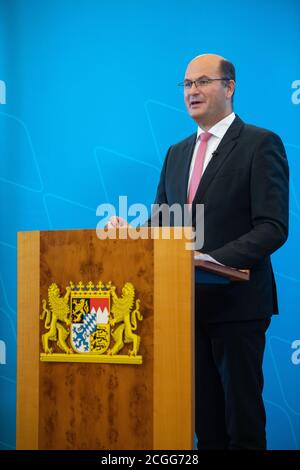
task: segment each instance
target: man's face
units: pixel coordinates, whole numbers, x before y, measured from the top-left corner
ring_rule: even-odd
[[[224,86],[224,82],[217,80],[206,85],[196,87],[194,83],[190,89],[184,89],[184,99],[189,115],[201,126],[211,126],[220,120],[231,112],[230,88]],[[220,61],[219,59],[203,56],[195,59],[188,65],[185,76],[185,80],[193,80],[201,78],[221,78],[219,67]]]

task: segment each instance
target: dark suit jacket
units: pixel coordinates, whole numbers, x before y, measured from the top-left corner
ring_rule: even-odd
[[[204,321],[233,321],[265,318],[278,312],[276,288],[270,259],[270,255],[284,243],[288,234],[288,204],[289,196],[288,183],[289,175],[286,154],[281,139],[272,132],[245,123],[237,116],[224,136],[203,175],[193,204],[204,204],[204,245],[201,251],[210,255],[223,264],[238,268],[251,268],[251,278],[249,282],[233,282],[229,285],[208,285],[196,286],[196,302],[199,313]],[[182,205],[186,203],[189,168],[196,140],[196,133],[170,148],[165,159],[157,191],[155,203],[171,205],[177,203]]]

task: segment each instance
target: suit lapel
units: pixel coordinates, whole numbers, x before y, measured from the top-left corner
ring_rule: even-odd
[[[232,151],[237,144],[237,140],[244,125],[243,121],[237,116],[228,129],[217,148],[215,154],[208,164],[206,169],[202,177],[197,191],[194,200],[195,203],[202,199],[210,184],[228,156]]]
[[[179,184],[179,193],[178,202],[183,205],[187,203],[187,191],[189,175],[189,171],[191,162],[196,141],[197,135],[196,133],[189,138],[187,142],[185,147],[182,152],[182,172],[180,180],[182,184]]]

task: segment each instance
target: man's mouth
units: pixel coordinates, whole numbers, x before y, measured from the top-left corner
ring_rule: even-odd
[[[195,101],[190,102],[190,107],[195,107],[199,106],[205,102],[199,100],[195,100]]]

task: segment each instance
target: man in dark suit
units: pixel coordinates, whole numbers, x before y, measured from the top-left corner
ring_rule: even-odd
[[[198,125],[197,133],[170,147],[164,162],[156,197],[155,204],[192,204],[192,217],[195,226],[195,204],[204,204],[204,243],[202,253],[220,263],[237,268],[251,269],[250,282],[233,282],[228,285],[196,285],[196,428],[199,449],[266,449],[265,426],[266,422],[264,405],[262,400],[263,380],[262,366],[265,343],[265,333],[269,325],[272,314],[278,313],[276,290],[270,255],[286,241],[288,232],[288,166],[283,145],[279,137],[270,131],[246,124],[232,111],[232,99],[235,87],[235,67],[221,56],[206,54],[192,60],[187,68],[183,84],[185,104],[190,115]]]

